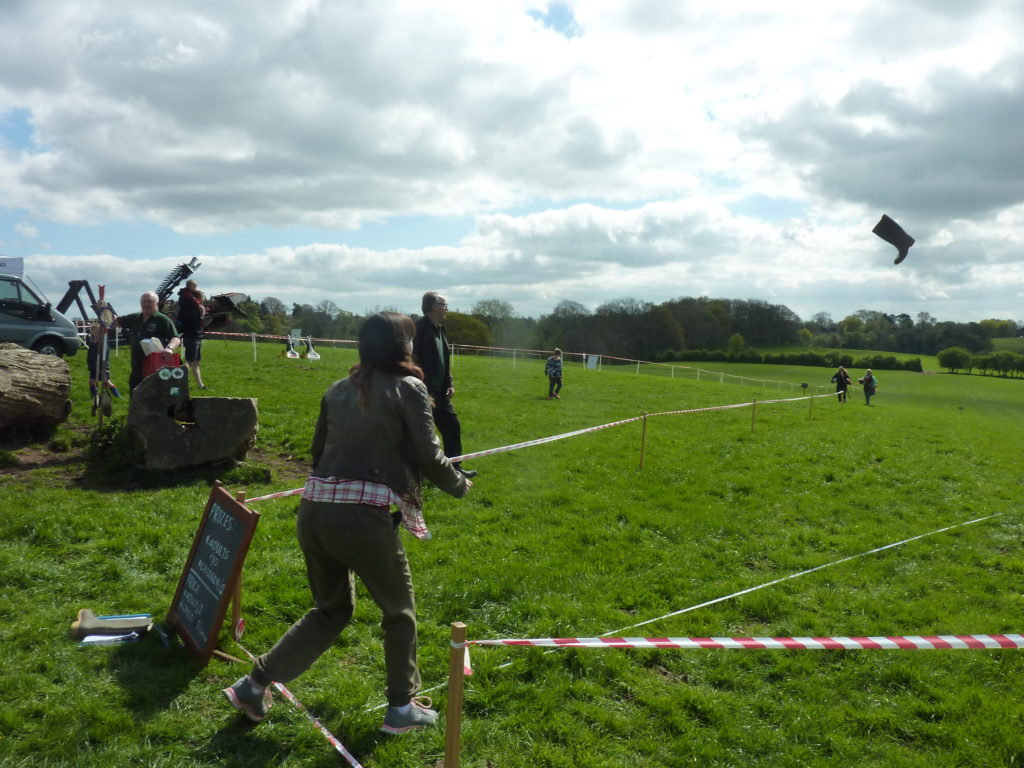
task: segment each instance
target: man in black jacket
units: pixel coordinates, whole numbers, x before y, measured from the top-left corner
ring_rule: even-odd
[[[451,457],[462,455],[461,424],[451,402],[455,392],[451,373],[450,360],[451,349],[444,332],[443,325],[448,307],[446,299],[436,291],[428,291],[422,298],[422,315],[416,322],[416,331],[413,341],[413,356],[424,373],[425,384],[432,399],[432,412],[434,420],[442,439],[445,455]],[[454,465],[467,479],[476,476],[477,470],[463,470],[460,462]]]

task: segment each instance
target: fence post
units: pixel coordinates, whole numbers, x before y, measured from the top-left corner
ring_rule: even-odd
[[[756,413],[756,397],[752,401],[752,413],[751,432],[755,431]]]
[[[253,354],[254,362],[257,362],[257,350],[256,333],[252,331],[252,336]]]
[[[451,640],[445,738],[445,755],[444,762],[445,768],[459,768],[460,760],[461,723],[463,704],[464,678],[464,666],[466,642],[466,625],[461,622],[451,622]]]
[[[811,420],[812,416],[813,407],[813,403],[815,398],[812,394],[809,399],[809,407],[808,420]]]
[[[642,470],[644,466],[645,447],[647,432],[647,424],[648,414],[644,412],[643,416],[641,445],[640,450],[640,456],[639,469]]]
[[[641,361],[637,360],[637,368],[636,372],[638,376],[640,372],[640,362]]]

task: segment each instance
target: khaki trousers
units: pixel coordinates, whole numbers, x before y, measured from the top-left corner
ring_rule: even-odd
[[[386,694],[390,706],[406,705],[420,688],[420,676],[417,664],[416,619],[412,580],[405,552],[391,514],[387,509],[362,505],[323,503],[301,500],[296,524],[298,539],[306,561],[307,575],[315,607],[291,626],[270,651],[257,659],[252,677],[259,685],[267,686],[272,681],[286,683],[306,670],[327,650],[351,619],[355,604],[354,575],[359,577],[382,612],[386,677]]]

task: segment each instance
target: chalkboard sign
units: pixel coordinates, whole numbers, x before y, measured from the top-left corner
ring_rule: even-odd
[[[212,490],[180,579],[166,621],[180,636],[187,647],[206,662],[213,653],[228,606],[240,582],[242,567],[260,515],[249,509],[217,483]]]

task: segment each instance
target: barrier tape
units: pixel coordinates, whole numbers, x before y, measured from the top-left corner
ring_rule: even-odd
[[[689,637],[667,638],[557,638],[469,640],[468,644],[486,646],[512,646],[608,648],[740,649],[755,650],[922,650],[1015,649],[1024,648],[1024,634],[972,634],[967,635],[837,637]]]
[[[635,422],[651,417],[720,411],[749,407],[760,404],[786,403],[825,397],[832,397],[835,393],[828,393],[792,398],[775,399],[689,409],[652,413],[564,433],[466,454],[450,458],[451,463],[459,463],[464,461],[540,445]],[[255,502],[301,494],[304,489],[299,488],[246,499],[245,503]]]
[[[955,524],[884,545],[791,574],[720,597],[634,624],[604,633],[602,636],[612,635],[709,606],[790,580],[857,559],[874,554],[934,535],[981,522],[1000,516],[1002,512]]]
[[[305,707],[282,683],[272,682],[273,687],[277,689],[281,695],[293,705],[295,709],[302,713],[348,763],[354,768],[364,768],[359,762],[331,732],[314,716]],[[247,649],[238,642],[239,646],[254,663],[257,658]]]

